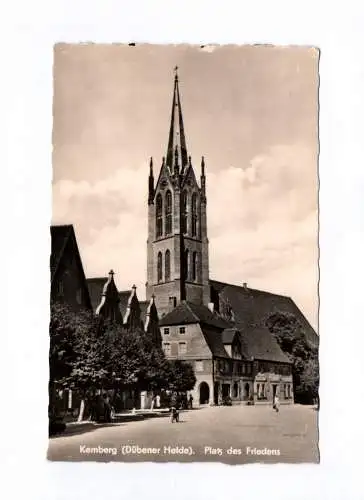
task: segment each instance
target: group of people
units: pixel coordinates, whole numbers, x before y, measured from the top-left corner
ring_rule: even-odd
[[[98,422],[111,422],[112,418],[112,407],[109,396],[106,392],[102,395],[98,395],[94,397],[91,401],[90,416],[90,420]]]

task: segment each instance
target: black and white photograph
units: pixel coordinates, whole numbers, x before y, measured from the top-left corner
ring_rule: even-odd
[[[61,43],[54,45],[53,88],[53,165],[50,276],[49,374],[49,440],[47,456],[49,461],[84,462],[220,462],[233,465],[253,463],[319,463],[319,401],[318,254],[319,49],[308,46],[240,45],[177,45]]]

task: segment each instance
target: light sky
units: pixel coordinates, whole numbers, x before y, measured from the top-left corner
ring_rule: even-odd
[[[317,330],[318,288],[318,51],[305,47],[238,46],[208,47],[139,45],[135,47],[91,44],[61,45],[55,47],[54,74],[53,185],[53,224],[74,224],[86,277],[106,276],[113,267],[117,285],[122,291],[136,284],[139,299],[145,298],[147,219],[147,195],[149,158],[153,155],[156,178],[167,147],[173,88],[173,66],[179,65],[180,91],[187,146],[196,173],[199,178],[201,155],[205,156],[207,183],[207,211],[211,278],[238,284],[245,282],[251,287],[291,296]]]

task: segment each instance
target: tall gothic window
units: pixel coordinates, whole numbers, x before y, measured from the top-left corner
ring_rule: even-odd
[[[158,283],[162,281],[162,253],[160,252],[158,253],[157,264],[157,279]]]
[[[160,193],[157,195],[156,202],[156,236],[157,238],[162,236],[163,228],[163,212],[162,214],[163,206],[162,197]]]
[[[193,252],[192,261],[192,280],[195,281],[197,280],[197,261],[198,259],[197,252]]]
[[[197,234],[197,195],[195,192],[192,196],[192,236],[196,236]]]
[[[187,191],[183,191],[182,194],[182,215],[181,226],[181,230],[183,234],[187,233],[187,218],[188,214],[187,197]]]
[[[170,281],[170,252],[168,249],[165,253],[165,282]]]
[[[168,190],[166,194],[165,203],[165,234],[168,235],[172,233],[172,195],[170,191]]]
[[[185,250],[184,259],[184,270],[183,268],[184,275],[184,279],[187,280],[188,280],[189,276],[189,250],[187,249]]]

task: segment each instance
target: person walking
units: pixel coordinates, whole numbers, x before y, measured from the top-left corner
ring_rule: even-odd
[[[190,394],[189,399],[189,407],[192,411],[193,405],[193,398],[192,394]]]
[[[274,397],[273,404],[273,409],[277,412],[279,412],[279,403],[280,405],[279,400],[277,393]]]

